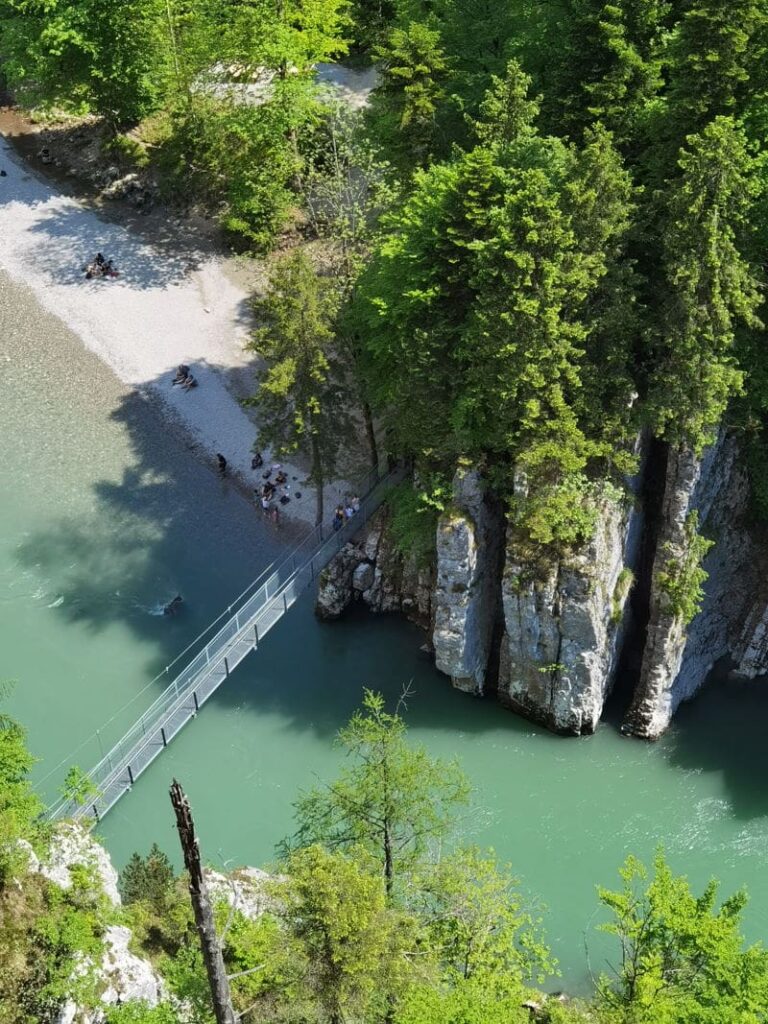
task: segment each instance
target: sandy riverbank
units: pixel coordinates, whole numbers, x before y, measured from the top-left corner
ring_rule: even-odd
[[[256,429],[237,401],[253,382],[253,373],[243,348],[249,327],[248,293],[227,274],[223,258],[193,245],[178,246],[167,239],[149,243],[121,224],[108,222],[70,196],[63,195],[32,171],[4,138],[0,137],[0,168],[7,174],[0,178],[0,266],[11,278],[27,285],[44,308],[61,319],[122,380],[158,402],[167,416],[184,428],[212,464],[216,452],[222,452],[242,485],[250,489],[262,478],[249,467]],[[302,486],[303,474],[299,466],[285,465],[294,489],[301,491],[302,499],[293,499],[282,511],[292,518],[313,522],[316,509],[313,489]],[[86,281],[81,267],[99,250],[114,259],[120,273],[119,279]],[[200,386],[188,393],[170,385],[176,365],[189,364]],[[326,488],[326,507],[332,509],[346,485],[338,483]]]

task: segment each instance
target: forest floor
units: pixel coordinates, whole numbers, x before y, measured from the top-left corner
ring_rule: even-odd
[[[41,305],[59,317],[126,383],[162,406],[163,412],[192,437],[204,458],[213,466],[217,451],[226,457],[230,473],[249,496],[262,481],[262,471],[250,468],[257,425],[240,401],[256,391],[258,366],[243,348],[252,325],[251,298],[264,287],[264,262],[225,253],[217,226],[192,210],[183,215],[157,203],[146,212],[124,200],[105,200],[95,184],[73,168],[72,151],[80,149],[82,163],[91,162],[89,132],[76,125],[39,125],[6,107],[0,121],[0,229],[0,268],[32,289]],[[299,460],[294,464],[283,463],[292,490],[290,503],[281,508],[281,514],[308,523],[315,522],[315,489],[305,486],[306,466]],[[99,251],[113,260],[121,276],[112,280],[86,280],[82,269]],[[177,365],[187,364],[200,385],[187,393],[170,384]],[[325,488],[325,507],[331,510],[351,488],[342,480]],[[359,479],[360,461],[354,452],[343,472],[351,479]],[[46,146],[53,160],[44,163],[37,154]]]

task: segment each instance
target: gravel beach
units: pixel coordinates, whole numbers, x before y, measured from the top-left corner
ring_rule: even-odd
[[[54,314],[123,381],[159,403],[165,415],[182,427],[213,466],[216,452],[224,453],[231,471],[248,490],[261,483],[261,473],[251,470],[251,450],[256,430],[236,397],[251,373],[244,349],[249,323],[247,292],[230,280],[221,257],[163,240],[151,244],[123,226],[106,220],[73,198],[62,195],[32,171],[3,137],[0,141],[0,210],[0,267],[10,278],[26,285],[44,309]],[[283,463],[293,488],[303,494],[280,511],[290,518],[313,523],[316,509],[313,488],[302,486],[303,474],[298,467]],[[114,261],[120,277],[110,280],[86,280],[82,267],[99,251]],[[170,385],[177,365],[188,364],[200,386],[188,392]],[[332,509],[346,488],[341,481],[326,488],[326,509]]]

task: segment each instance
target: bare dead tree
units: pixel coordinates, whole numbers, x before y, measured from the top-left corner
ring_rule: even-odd
[[[180,784],[174,779],[169,793],[174,810],[186,868],[189,875],[189,890],[203,958],[208,976],[217,1024],[236,1024],[236,1016],[233,1008],[230,988],[222,953],[221,945],[216,933],[213,911],[202,868],[199,845],[195,833],[194,824],[188,800]]]

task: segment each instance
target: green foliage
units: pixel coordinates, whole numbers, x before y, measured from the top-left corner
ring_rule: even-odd
[[[4,0],[0,5],[0,17],[5,55],[4,72],[9,82],[26,101],[77,111],[84,105],[104,116],[113,129],[134,124],[153,109],[159,100],[160,87],[156,73],[163,62],[160,27],[164,4],[159,0],[137,0],[129,5],[106,6],[94,0]]]
[[[94,1006],[98,999],[92,965],[101,959],[103,930],[109,919],[110,909],[99,882],[86,868],[71,869],[72,885],[65,891],[38,875],[20,875],[13,885],[0,890],[0,1023],[5,1024],[27,1024],[31,1021],[54,1019],[61,1002],[70,997],[85,1007]]]
[[[672,42],[669,106],[670,130],[678,145],[682,145],[687,135],[702,131],[708,122],[718,115],[738,115],[746,100],[747,92],[765,86],[764,35],[768,22],[768,11],[760,0],[691,0],[685,7]]]
[[[621,621],[627,599],[635,582],[635,577],[633,572],[629,567],[624,567],[620,572],[617,580],[612,599],[611,621],[616,624]]]
[[[714,545],[714,541],[706,539],[698,534],[698,512],[692,511],[686,519],[684,533],[685,550],[681,553],[668,545],[665,553],[669,554],[663,569],[657,573],[657,581],[675,616],[686,626],[699,613],[704,595],[703,586],[709,574],[701,567],[701,562],[708,552]]]
[[[307,451],[311,460],[310,480],[317,486],[318,502],[317,520],[321,523],[323,515],[322,493],[325,482],[333,478],[340,449],[347,433],[346,425],[348,410],[345,404],[344,377],[333,346],[333,322],[338,310],[339,296],[334,280],[318,275],[308,257],[299,250],[275,263],[266,297],[255,304],[255,311],[262,324],[254,332],[248,347],[263,357],[269,365],[260,378],[258,393],[250,402],[260,413],[259,445],[273,449],[281,455],[300,450]]]
[[[339,732],[338,743],[353,760],[332,783],[303,793],[295,805],[298,830],[286,844],[288,849],[307,847],[319,842],[332,850],[346,851],[359,847],[369,852],[379,864],[386,882],[388,896],[392,896],[397,882],[423,860],[432,845],[447,836],[452,826],[455,809],[468,801],[469,787],[457,764],[432,758],[423,749],[409,747],[405,737],[406,726],[401,716],[386,712],[382,696],[366,690],[362,710],[355,713],[347,726]]]
[[[77,765],[73,765],[68,770],[60,790],[60,794],[63,800],[73,802],[78,806],[84,806],[87,802],[95,800],[100,795],[98,788],[84,769]]]
[[[421,566],[427,565],[434,559],[436,531],[441,502],[436,505],[435,499],[423,490],[418,491],[407,481],[389,491],[386,500],[391,510],[391,517],[389,521],[389,531],[396,548],[404,556],[410,556]]]
[[[623,885],[620,891],[599,890],[601,904],[609,910],[612,919],[602,928],[619,940],[621,960],[615,967],[615,977],[602,977],[599,990],[600,1003],[613,1012],[609,1019],[622,1024],[687,1024],[692,1021],[710,1024],[733,1021],[756,1024],[764,1019],[768,987],[768,954],[759,945],[744,949],[739,927],[747,896],[739,891],[716,907],[717,882],[710,882],[700,896],[694,896],[685,877],[675,877],[661,853],[657,854],[651,879],[643,865],[631,856],[620,871]]]
[[[288,928],[299,944],[312,968],[310,986],[328,1021],[383,1019],[399,975],[404,971],[403,949],[408,929],[401,915],[388,908],[383,877],[372,857],[330,852],[318,846],[311,846],[293,854],[288,863],[288,883],[280,888],[279,898]]]
[[[36,843],[40,829],[36,822],[43,808],[29,781],[29,774],[35,762],[26,744],[26,734],[20,725],[7,715],[0,713],[0,894],[23,860],[23,856],[16,845],[17,840],[22,839]],[[10,693],[11,684],[0,684],[0,701]]]
[[[585,128],[598,121],[615,134],[620,145],[636,145],[649,106],[661,89],[665,19],[671,5],[664,0],[575,0],[561,13],[554,4],[547,25],[548,31],[557,33],[556,45],[544,38],[542,49],[546,48],[546,62],[541,72],[545,100],[543,114],[548,130],[578,139]]]
[[[523,99],[525,80],[513,64],[507,83],[497,83],[484,112],[503,111],[507,119],[495,136],[490,124],[479,129],[489,143],[415,176],[415,189],[401,210],[390,217],[389,230],[360,286],[362,307],[367,310],[366,353],[370,391],[397,441],[396,447],[450,473],[461,457],[477,462],[491,455],[501,492],[510,494],[513,467],[526,473],[530,494],[530,521],[536,534],[567,545],[589,530],[587,502],[571,510],[573,494],[589,490],[583,473],[594,460],[619,459],[616,446],[627,432],[631,380],[626,372],[603,384],[605,358],[625,370],[629,338],[609,335],[617,299],[623,294],[621,278],[609,273],[620,257],[631,210],[631,185],[607,134],[600,128],[589,134],[581,151],[539,136],[528,122],[536,107]],[[604,393],[612,411],[606,419],[598,405],[585,406],[581,392],[588,381],[591,393]]]
[[[535,543],[545,546],[556,545],[575,547],[588,541],[594,533],[598,517],[597,489],[583,474],[566,477],[562,482],[538,489],[530,497],[515,500],[513,504],[529,538]]]
[[[476,847],[464,847],[443,858],[422,877],[417,884],[420,916],[426,922],[430,945],[437,950],[441,963],[451,977],[466,979],[476,977],[494,980],[497,992],[506,984],[512,992],[519,989],[523,981],[543,982],[556,966],[541,936],[540,925],[523,906],[516,882],[507,869],[499,869],[494,857],[485,855]]]
[[[124,904],[129,905],[136,902],[145,901],[160,915],[168,911],[173,894],[173,889],[176,876],[170,860],[157,845],[153,844],[148,855],[143,857],[135,851],[120,874],[119,889]]]
[[[388,158],[406,166],[428,163],[437,145],[436,132],[436,113],[443,96],[447,65],[437,29],[427,22],[409,21],[405,26],[393,28],[385,44],[375,48],[374,57],[380,67],[383,82],[373,95],[371,122],[380,145]]]
[[[180,1024],[180,1019],[175,1008],[170,1003],[164,1002],[152,1008],[144,1002],[131,1000],[121,1005],[108,1008],[106,1012],[106,1024]]]
[[[681,178],[672,184],[664,242],[667,295],[663,308],[655,372],[652,377],[650,402],[657,431],[672,441],[686,444],[699,451],[711,441],[731,398],[742,390],[743,372],[736,362],[734,348],[738,324],[753,328],[761,325],[756,313],[761,300],[755,272],[745,257],[743,239],[748,227],[750,204],[759,186],[744,134],[730,118],[717,117],[698,135],[688,137],[688,148],[680,153]]]

